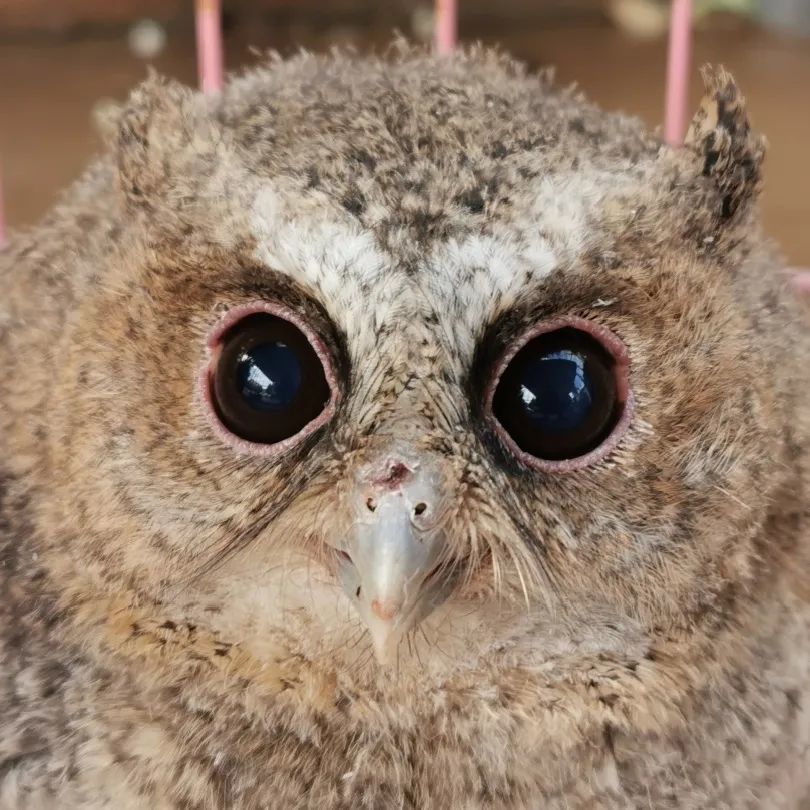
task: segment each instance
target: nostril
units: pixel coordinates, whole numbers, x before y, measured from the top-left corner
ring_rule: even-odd
[[[371,512],[375,511],[377,507],[376,501],[370,496],[366,501],[366,505],[367,509]]]
[[[415,516],[420,516],[427,511],[427,504],[423,502],[418,502],[415,506],[413,511]]]

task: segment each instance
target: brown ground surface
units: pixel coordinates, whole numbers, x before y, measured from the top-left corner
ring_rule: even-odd
[[[121,98],[145,73],[145,64],[131,55],[122,37],[101,41],[0,45],[0,149],[8,219],[13,227],[34,222],[43,214],[60,188],[74,178],[98,145],[89,113],[101,97]],[[810,41],[781,38],[752,29],[701,31],[695,41],[694,65],[709,61],[729,66],[747,95],[754,126],[767,135],[770,142],[763,210],[769,231],[780,241],[790,264],[810,264]],[[527,31],[517,35],[496,34],[512,52],[534,65],[554,64],[561,82],[577,81],[592,98],[609,109],[622,109],[639,115],[653,127],[661,121],[665,49],[664,41],[634,41],[609,28],[595,26]],[[172,35],[167,51],[157,61],[158,69],[188,82],[194,82],[194,47],[186,31]],[[250,63],[254,58],[240,35],[228,40],[229,67]],[[274,37],[258,30],[251,38],[251,45],[289,48],[290,32]],[[322,48],[333,34],[320,36],[305,34],[292,37],[311,47]],[[692,90],[695,109],[701,92],[696,68]],[[352,32],[342,31],[339,38],[345,39]]]

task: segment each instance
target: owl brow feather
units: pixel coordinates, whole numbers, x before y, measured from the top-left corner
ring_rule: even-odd
[[[456,404],[451,401],[450,404],[453,410],[454,420],[451,420],[444,408],[437,402],[429,387],[425,386],[426,392],[431,401],[445,420],[446,425],[449,426],[462,421],[462,417],[461,406]],[[454,340],[445,320],[437,317],[437,324],[442,333],[443,340],[441,342],[445,350],[454,344]],[[413,283],[415,289],[423,299],[427,305],[431,310],[431,303],[427,293],[422,285],[421,281],[417,278]]]
[[[366,383],[358,387],[355,394],[364,404],[364,408],[358,415],[358,421],[361,423],[365,422],[374,412],[380,408],[379,404],[374,398],[370,396],[370,392],[378,388],[381,383],[388,366],[381,362],[381,358],[377,357],[370,375],[366,377]]]
[[[437,318],[437,324],[443,333],[445,346],[452,346],[454,343],[453,337],[445,321],[441,318]],[[413,285],[427,305],[429,310],[432,310],[432,306],[431,301],[419,278],[418,276],[413,280]],[[445,273],[445,277],[452,282],[449,273]]]
[[[460,406],[455,405],[451,403],[452,411],[448,412],[444,403],[440,402],[435,393],[434,395],[430,385],[424,385],[424,393],[443,420],[446,428],[450,429],[455,425],[461,423],[463,419]]]
[[[442,418],[445,427],[449,429],[462,418],[459,410],[454,409],[455,420],[451,419],[451,416],[439,401],[431,390],[431,386],[424,384],[422,392],[428,399],[433,406],[436,413]],[[411,383],[415,380],[420,378],[418,372],[411,372],[407,379],[403,390],[411,390]]]

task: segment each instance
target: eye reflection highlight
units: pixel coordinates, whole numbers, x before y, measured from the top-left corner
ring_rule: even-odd
[[[565,430],[575,428],[588,414],[593,400],[586,376],[584,356],[569,350],[559,350],[543,355],[527,366],[520,388],[520,397],[530,418],[538,422],[538,426],[550,429]]]
[[[237,373],[242,393],[246,400],[255,407],[266,410],[276,410],[288,407],[293,403],[300,390],[302,378],[301,363],[296,353],[284,342],[278,341],[271,343],[261,344],[241,353],[237,360]]]

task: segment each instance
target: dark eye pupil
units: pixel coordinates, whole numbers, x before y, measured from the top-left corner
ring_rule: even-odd
[[[258,313],[244,318],[223,336],[220,353],[212,379],[212,397],[218,416],[225,427],[236,435],[249,441],[268,444],[280,442],[300,432],[323,411],[332,396],[320,358],[304,333],[290,321],[267,313]]]
[[[618,399],[613,357],[597,340],[581,330],[567,327],[543,334],[527,343],[515,356],[501,375],[493,400],[493,413],[520,449],[538,458],[550,460],[572,459],[585,454],[599,445],[608,435],[618,420],[622,406]]]
[[[277,341],[258,345],[240,354],[237,360],[236,372],[239,386],[246,401],[254,408],[270,411],[284,410],[293,404],[301,389],[302,377],[301,363],[294,350],[284,343]]]
[[[583,356],[568,350],[548,352],[533,359],[526,365],[520,384],[520,395],[527,417],[533,421],[538,429],[553,432],[569,431],[577,428],[586,420],[593,405],[590,376]]]

